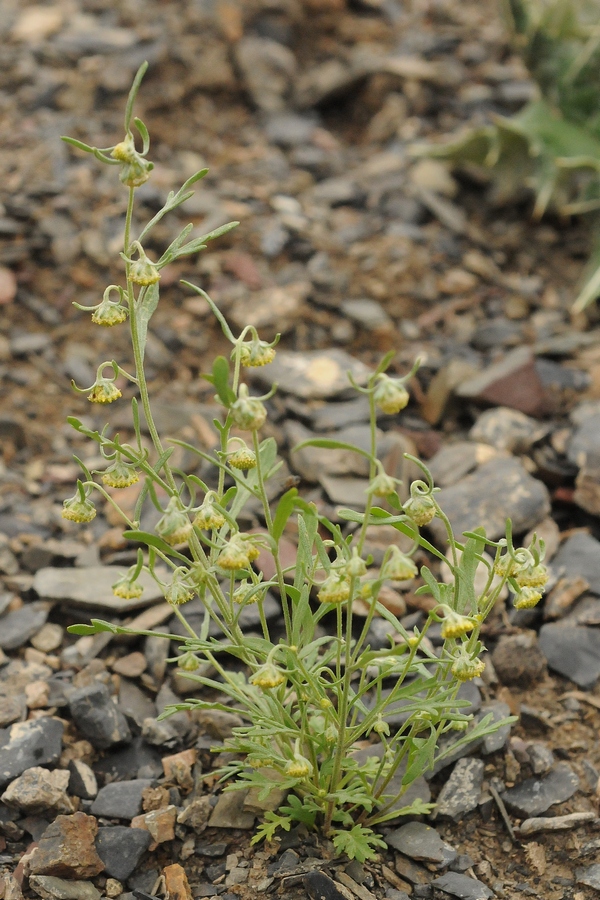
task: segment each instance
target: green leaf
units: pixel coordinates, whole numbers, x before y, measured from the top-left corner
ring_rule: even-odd
[[[273,838],[277,829],[281,828],[285,831],[289,831],[291,827],[292,821],[289,816],[281,816],[271,811],[267,811],[265,815],[265,820],[258,827],[256,833],[251,840],[251,846],[263,840],[271,841]]]
[[[129,93],[125,111],[124,126],[126,132],[130,132],[130,124],[133,107],[141,82],[148,68],[148,62],[144,61],[140,66],[137,71]]]
[[[189,559],[177,551],[157,535],[139,530],[127,530],[123,532],[123,536],[129,540],[136,542],[145,544],[156,549],[169,556],[174,557],[189,564]]]
[[[83,635],[90,635],[105,632],[116,634],[118,633],[118,627],[109,622],[103,620],[91,619],[91,625],[86,625],[82,624],[78,625],[72,625],[67,627],[67,631],[72,634]]]
[[[345,853],[349,859],[356,859],[360,864],[369,859],[373,859],[378,855],[375,848],[386,849],[387,847],[384,841],[369,828],[359,825],[354,825],[350,830],[345,829],[333,832],[332,839],[333,844],[339,854]]]
[[[292,488],[284,493],[280,500],[273,520],[272,535],[276,542],[280,540],[286,525],[295,507],[295,500],[298,494],[297,488]]]
[[[149,135],[148,130],[144,122],[140,118],[134,118],[134,123],[142,138],[143,144],[142,155],[144,155],[148,152],[150,144],[150,139]]]
[[[229,408],[236,400],[236,395],[229,385],[230,370],[228,361],[222,356],[218,356],[214,361],[211,375],[203,375],[202,377],[214,386],[218,396],[225,407]]]
[[[336,449],[354,452],[362,456],[370,461],[374,461],[371,454],[351,444],[331,439],[324,439],[316,438],[304,441],[292,448],[292,453],[309,446],[328,449]]]
[[[159,283],[157,282],[146,287],[139,305],[132,313],[137,316],[139,342],[142,349],[142,356],[144,353],[146,344],[148,324],[158,304],[159,298]]]

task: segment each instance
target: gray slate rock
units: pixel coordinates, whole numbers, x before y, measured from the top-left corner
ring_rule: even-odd
[[[87,800],[93,800],[96,796],[98,792],[98,788],[96,776],[91,767],[81,760],[74,759],[69,762],[68,768],[70,773],[69,788],[69,793],[77,797]]]
[[[567,449],[568,460],[581,468],[589,463],[595,465],[600,459],[600,413],[585,418],[574,432]]]
[[[100,789],[91,807],[90,811],[93,815],[111,818],[131,819],[135,816],[140,814],[142,809],[142,796],[144,791],[154,783],[152,779],[137,779],[135,780],[110,783]]]
[[[482,749],[484,754],[489,754],[497,751],[504,747],[510,735],[511,723],[499,727],[497,731],[487,735],[484,739]],[[509,705],[501,701],[490,701],[486,706],[486,714],[492,713],[493,722],[498,722],[510,716],[510,710]]]
[[[123,881],[131,876],[152,841],[152,837],[148,831],[141,829],[123,826],[99,827],[96,842],[96,848],[98,855],[104,864],[107,876]]]
[[[504,535],[506,519],[510,516],[513,522],[513,533],[518,534],[528,531],[541,521],[550,511],[550,501],[548,491],[544,484],[531,476],[517,459],[509,457],[492,460],[451,487],[443,489],[438,496],[438,501],[448,517],[458,539],[464,531],[484,527],[488,538],[494,540]],[[440,519],[434,519],[429,526],[437,540],[443,541],[446,535],[445,528]]]
[[[29,887],[33,889],[37,895],[46,900],[100,900],[102,894],[90,881],[68,880],[52,876],[38,875],[31,875],[29,879]]]
[[[480,797],[485,765],[484,761],[476,758],[464,758],[457,761],[450,777],[440,792],[436,809],[437,815],[442,818],[448,818],[458,821],[465,815],[476,808]]]
[[[132,780],[138,778],[150,778],[154,779],[160,777],[163,773],[161,758],[158,752],[144,741],[142,737],[135,737],[129,745],[121,747],[107,755],[94,764],[94,772],[112,781]]]
[[[600,595],[600,542],[588,534],[580,532],[573,535],[563,544],[552,561],[552,567],[555,572],[571,576],[581,576],[588,582],[590,591],[595,594]]]
[[[43,601],[36,601],[24,604],[21,608],[7,614],[0,621],[0,648],[4,650],[12,650],[21,647],[40,630],[47,620],[51,605]]]
[[[577,883],[599,890],[600,890],[600,864],[596,863],[584,868],[578,868],[575,872]]]
[[[549,427],[517,410],[506,407],[496,407],[482,413],[469,433],[470,439],[491,445],[498,450],[505,450],[517,454],[527,452],[534,443],[542,439],[549,432]]]
[[[544,675],[546,668],[544,655],[539,646],[537,636],[534,631],[525,631],[512,635],[502,635],[492,655],[492,661],[500,682],[505,685],[516,685],[522,688],[529,687],[536,683]]]
[[[75,691],[71,696],[69,703],[71,714],[79,731],[98,749],[106,749],[116,744],[131,742],[132,736],[126,718],[113,702],[107,687],[100,683],[95,683]]]
[[[596,628],[579,625],[572,625],[560,622],[544,624],[539,634],[539,646],[547,661],[549,668],[568,678],[584,690],[592,689],[600,677],[600,631]]]
[[[43,717],[39,719],[16,723],[9,728],[0,730],[0,788],[33,766],[48,765],[55,763],[60,756],[62,749],[63,722],[51,717]]]
[[[34,577],[33,588],[39,597],[51,600],[57,600],[64,604],[87,608],[112,610],[122,613],[134,609],[151,605],[163,599],[162,593],[153,579],[146,573],[140,573],[139,582],[145,590],[141,597],[124,600],[113,595],[112,586],[123,574],[123,568],[114,566],[95,566],[82,568],[59,568],[49,567],[38,570]]]
[[[553,805],[566,801],[578,790],[579,780],[576,774],[566,762],[559,762],[553,771],[541,778],[529,778],[502,794],[502,798],[509,809],[513,812],[523,817],[537,816],[545,812]]]
[[[457,851],[443,840],[439,835],[436,830],[429,826],[419,822],[411,822],[395,830],[386,836],[386,843],[391,847],[399,851],[412,859],[433,863],[438,869],[447,866],[458,856]]]
[[[345,394],[355,397],[355,393],[350,384],[346,373],[350,371],[357,383],[364,384],[371,373],[370,369],[361,362],[340,349],[335,348],[330,350],[305,352],[287,351],[279,351],[275,359],[268,367],[268,372],[263,373],[261,369],[257,369],[252,373],[255,380],[265,386],[277,383],[279,391],[292,394],[302,399],[327,399]]]
[[[488,900],[495,895],[493,891],[482,882],[460,873],[449,872],[436,879],[431,883],[433,887],[459,898],[462,900]]]

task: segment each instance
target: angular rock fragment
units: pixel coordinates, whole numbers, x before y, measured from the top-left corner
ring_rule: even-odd
[[[552,563],[552,567],[556,574],[575,577],[579,576],[585,579],[588,583],[590,591],[596,595],[600,595],[600,542],[590,535],[583,532],[577,532],[567,539],[560,547]]]
[[[131,819],[139,814],[142,808],[142,793],[154,783],[150,780],[141,778],[136,780],[115,782],[106,785],[100,789],[92,805],[90,810],[93,815],[111,818]]]
[[[112,700],[107,687],[100,682],[80,688],[71,695],[69,705],[72,717],[79,731],[98,749],[106,749],[120,743],[128,743],[132,738],[131,731],[123,713],[119,710]]]
[[[442,818],[448,818],[458,821],[466,814],[476,809],[481,792],[485,764],[482,760],[475,758],[464,758],[457,761],[450,777],[442,789],[438,798],[436,810],[437,815]]]
[[[68,880],[52,876],[38,875],[32,875],[29,880],[29,886],[44,900],[100,900],[102,894],[90,881]]]
[[[291,394],[302,399],[327,399],[347,393],[354,397],[355,393],[351,386],[346,373],[350,372],[358,384],[363,384],[371,373],[370,369],[361,362],[343,351],[335,348],[325,351],[311,351],[307,352],[279,351],[275,359],[268,367],[269,371],[264,373],[259,368],[253,372],[253,376],[259,383],[270,386],[276,382],[280,391]]]
[[[499,362],[493,363],[482,372],[459,385],[456,390],[457,395],[463,398],[495,406],[506,406],[532,416],[543,415],[547,410],[547,397],[542,383],[536,370],[533,355],[527,347],[520,347],[508,352]]]
[[[434,880],[432,884],[434,888],[456,897],[460,900],[488,900],[495,895],[493,891],[482,882],[463,874],[454,872],[449,872]]]
[[[520,816],[527,817],[539,816],[555,804],[563,802],[571,797],[578,790],[579,780],[576,774],[566,762],[559,762],[552,772],[540,778],[529,778],[514,787],[509,789],[502,794],[502,798],[508,809]]]
[[[47,827],[29,861],[29,870],[31,874],[83,879],[92,877],[103,871],[104,865],[95,848],[95,840],[98,830],[96,819],[81,812],[77,812],[69,816],[60,815]]]
[[[457,538],[465,531],[483,527],[488,538],[495,540],[505,533],[506,519],[510,517],[513,522],[513,534],[518,535],[532,528],[546,516],[551,508],[548,491],[544,484],[531,476],[517,459],[509,457],[495,459],[483,465],[473,473],[452,486],[441,491],[437,499],[450,521]],[[429,526],[438,541],[443,541],[446,534],[444,524],[435,518]]]
[[[432,863],[438,868],[447,867],[457,856],[457,851],[443,840],[439,835],[436,830],[429,826],[419,822],[411,822],[396,829],[386,836],[386,843],[395,849],[416,860]]]
[[[29,814],[43,813],[47,810],[60,813],[69,813],[74,812],[76,808],[72,800],[67,793],[70,776],[68,771],[59,769],[53,771],[37,766],[33,766],[25,771],[22,775],[10,783],[1,798],[7,806],[15,807]]]
[[[96,849],[107,874],[121,881],[128,879],[136,869],[144,853],[152,842],[152,838],[149,832],[145,830],[123,826],[99,827],[96,843]]]
[[[530,687],[542,678],[546,669],[546,660],[543,652],[539,647],[536,633],[533,630],[512,635],[505,635],[501,637],[492,655],[492,661],[499,679],[505,685],[517,685],[523,688]]]
[[[9,728],[0,730],[0,788],[32,766],[41,765],[49,765],[57,761],[62,750],[62,739],[64,724],[56,718],[44,717],[39,719],[16,723]]]
[[[47,620],[51,605],[43,601],[35,601],[25,604],[16,610],[5,615],[0,621],[0,648],[6,650],[12,650],[22,646],[40,630]]]
[[[144,591],[141,597],[124,600],[113,595],[112,586],[122,575],[122,568],[114,566],[98,566],[94,567],[55,568],[51,567],[43,568],[36,572],[33,582],[33,589],[42,599],[57,600],[64,604],[87,608],[112,610],[118,613],[123,613],[133,609],[150,605],[163,599],[162,592],[154,580],[146,573],[142,572],[138,580]]]
[[[580,625],[574,625],[562,622],[543,624],[539,634],[539,646],[548,664],[549,668],[568,678],[583,689],[591,689],[600,677],[600,634],[597,628]]]

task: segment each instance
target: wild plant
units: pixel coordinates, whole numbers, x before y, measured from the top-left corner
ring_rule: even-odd
[[[411,483],[409,498],[401,500],[398,483],[377,459],[377,411],[398,415],[410,401],[407,386],[416,369],[402,377],[387,374],[394,355],[390,353],[357,389],[369,402],[371,446],[367,451],[332,440],[311,440],[312,445],[355,451],[368,460],[369,476],[363,510],[341,509],[333,523],[292,486],[273,500],[270,486],[280,467],[275,439],[261,437],[274,387],[263,396],[252,395],[243,375],[273,361],[277,341],[263,342],[251,325],[234,334],[218,307],[200,287],[183,283],[205,299],[232,348],[230,358],[218,357],[205,378],[214,386],[218,448],[210,453],[179,440],[163,441],[154,422],[144,367],[148,325],[158,303],[161,269],[176,259],[203,251],[208,242],[230,230],[236,222],[195,238],[189,224],[154,262],[143,243],[160,219],[191,196],[191,186],[207,173],[204,169],[187,180],[135,237],[132,230],[135,191],[150,175],[148,130],[140,118],[132,119],[143,146],[138,151],[131,128],[133,105],[146,65],[137,72],[126,106],[124,141],[102,150],[66,137],[68,143],[117,168],[128,193],[123,245],[124,285],[109,285],[97,307],[88,308],[96,325],[118,327],[129,321],[135,371],[129,372],[115,360],[102,361],[94,384],[85,390],[90,403],[108,404],[120,400],[119,378],[133,385],[137,396],[131,401],[133,442],[108,429],[94,430],[73,417],[68,420],[77,431],[97,444],[106,466],[91,473],[79,459],[83,475],[62,513],[66,519],[85,523],[95,518],[94,494],[116,509],[125,525],[124,536],[137,546],[137,561],[113,586],[117,598],[140,597],[142,570],[156,579],[184,634],[160,633],[178,646],[172,661],[191,681],[197,696],[168,708],[165,715],[180,710],[235,710],[244,722],[225,743],[233,755],[220,771],[226,790],[257,788],[264,799],[275,789],[285,792],[279,810],[267,812],[253,840],[269,839],[298,823],[322,830],[339,852],[364,861],[385,845],[375,829],[399,816],[427,813],[433,806],[420,800],[402,803],[407,791],[423,773],[506,723],[473,716],[459,693],[460,685],[485,671],[480,630],[508,582],[519,607],[538,603],[546,580],[541,541],[526,550],[514,548],[510,534],[495,543],[476,530],[456,540],[426,466],[410,456],[423,475]],[[404,586],[421,577],[417,592],[434,598],[420,628],[408,628],[379,600],[383,586],[390,582]],[[436,516],[445,525],[452,581],[438,581],[429,566],[417,567],[415,553],[443,562],[447,557],[422,534]],[[392,525],[409,550],[391,542],[378,567],[366,551],[369,528]],[[178,445],[212,468],[208,480],[175,467],[171,456]],[[72,626],[70,632],[156,635],[92,618],[91,624]],[[250,500],[260,511],[263,528],[251,531],[241,529],[242,512]],[[371,626],[376,615],[389,625],[388,646],[371,647]],[[133,516],[126,514],[115,493],[140,482]],[[186,619],[186,602],[199,597],[205,611],[198,631]],[[292,564],[283,564],[281,544],[285,535],[297,535],[297,552]],[[161,516],[152,532],[140,529],[144,505],[153,504]],[[269,623],[264,606],[268,595],[278,598],[283,623]],[[259,632],[249,634],[241,628],[242,612],[255,605]],[[271,555],[273,575],[267,578],[256,564],[261,554]],[[487,573],[483,590],[475,590],[475,572],[482,565]],[[354,610],[359,598],[368,611],[361,619]],[[439,624],[438,646],[428,638]],[[141,412],[152,446],[145,444]]]

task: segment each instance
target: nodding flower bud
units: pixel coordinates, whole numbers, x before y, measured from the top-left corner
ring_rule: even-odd
[[[137,187],[142,185],[148,180],[150,171],[153,169],[153,164],[136,151],[133,135],[129,132],[124,141],[117,144],[110,153],[112,157],[122,163],[120,175],[121,182],[127,186],[132,187]]]
[[[396,492],[396,488],[397,480],[383,471],[382,471],[372,479],[367,487],[366,492],[372,494],[377,497],[382,497],[384,498]]]
[[[193,590],[185,580],[187,574],[187,570],[183,570],[183,575],[177,569],[170,584],[165,588],[165,598],[170,605],[175,606],[179,606],[184,604],[191,600],[194,594]]]
[[[358,556],[357,548],[353,548],[351,559],[343,566],[342,570],[345,574],[347,578],[359,578],[363,576],[367,573],[367,566],[364,560]]]
[[[441,634],[442,640],[461,637],[471,632],[475,626],[475,622],[468,617],[460,614],[448,607],[444,607],[444,618],[441,624]]]
[[[300,753],[299,744],[299,739],[295,741],[294,758],[287,763],[284,770],[285,774],[293,778],[303,778],[312,774],[313,770],[313,767],[310,761]]]
[[[427,496],[413,496],[402,505],[405,512],[412,520],[419,527],[428,525],[435,517],[437,512],[435,503],[431,497]]]
[[[516,572],[513,577],[520,588],[543,588],[546,584],[549,578],[546,567],[541,564],[524,567]]]
[[[192,530],[192,525],[186,512],[181,507],[179,497],[172,497],[169,501],[167,508],[162,516],[159,520],[156,526],[156,532],[165,542],[172,546],[186,542]]]
[[[132,465],[124,462],[118,454],[115,460],[105,471],[101,477],[103,483],[109,487],[119,489],[125,488],[131,486],[139,481],[139,475]]]
[[[223,547],[217,559],[217,563],[220,567],[229,571],[233,571],[237,569],[245,569],[249,567],[251,562],[258,557],[259,553],[257,548],[240,534],[236,532]]]
[[[106,297],[93,312],[91,318],[93,323],[105,327],[111,327],[122,323],[127,319],[128,311],[120,302],[115,302],[111,301]]]
[[[340,604],[348,600],[350,596],[350,586],[345,576],[340,573],[332,571],[323,584],[317,594],[318,600],[322,603]]]
[[[389,377],[385,374],[380,374],[373,395],[374,400],[376,404],[385,414],[392,415],[398,413],[406,407],[410,398],[409,394],[402,380]]]
[[[286,677],[283,671],[268,661],[256,671],[250,678],[251,683],[265,690],[269,690],[278,687],[286,681]]]
[[[200,529],[219,529],[225,524],[226,518],[214,501],[215,495],[213,492],[208,492],[202,504],[196,513],[193,523],[194,526]]]
[[[233,593],[232,598],[233,602],[239,605],[243,605],[256,603],[258,600],[259,594],[258,590],[251,593],[252,586],[247,579],[243,579]]]
[[[512,577],[518,570],[520,566],[519,562],[508,553],[507,553],[502,556],[494,563],[493,570],[495,574],[502,578],[507,577]]]
[[[96,515],[96,510],[93,504],[89,499],[82,500],[77,492],[75,496],[63,502],[63,508],[61,514],[64,519],[78,523],[86,523],[92,521]]]
[[[255,468],[257,464],[256,454],[244,443],[239,448],[228,455],[228,462],[231,467],[244,471],[245,471]]]
[[[386,736],[390,736],[390,727],[388,723],[380,716],[378,716],[373,726],[373,731],[380,735]]]
[[[485,664],[480,658],[470,658],[465,652],[456,657],[451,667],[451,672],[459,681],[464,682],[480,676],[485,669]]]
[[[112,587],[113,594],[117,597],[126,600],[139,598],[143,593],[143,588],[133,576],[133,568],[129,572],[117,581]]]
[[[401,552],[397,546],[393,545],[389,549],[389,555],[382,566],[381,573],[381,578],[397,581],[405,581],[415,578],[418,574],[418,568],[412,559]]]
[[[273,346],[259,339],[255,339],[250,342],[241,343],[240,352],[240,364],[246,367],[261,367],[272,362],[275,357],[276,352]]]
[[[138,243],[137,247],[139,256],[130,263],[129,277],[132,282],[141,286],[147,286],[155,283],[159,281],[161,276],[157,267],[146,255],[142,247]]]
[[[263,425],[267,416],[266,410],[262,402],[258,399],[249,396],[247,385],[243,384],[239,386],[238,398],[232,405],[230,410],[234,424],[243,430],[255,431],[260,429]]]
[[[528,586],[525,586],[520,588],[520,589],[514,598],[513,604],[515,609],[527,609],[535,607],[542,598],[542,591],[537,588]]]
[[[117,387],[112,380],[100,377],[96,381],[87,397],[88,401],[95,403],[106,404],[111,403],[117,400],[122,396],[122,392]]]
[[[200,662],[195,655],[191,651],[187,651],[178,658],[177,663],[178,668],[185,672],[195,672],[200,666]]]

